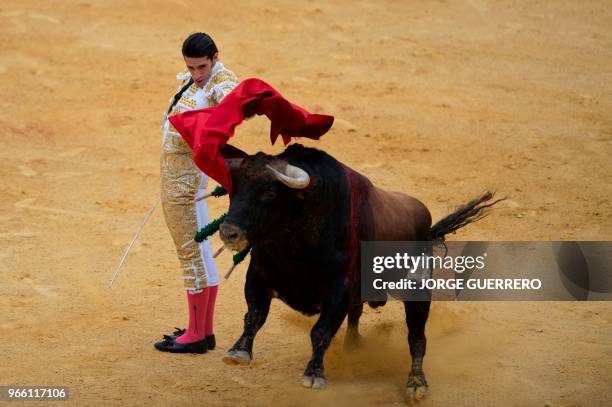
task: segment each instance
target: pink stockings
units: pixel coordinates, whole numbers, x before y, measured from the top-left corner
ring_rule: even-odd
[[[218,288],[218,286],[212,286],[204,289],[201,292],[193,294],[187,292],[187,299],[189,310],[189,324],[185,332],[181,336],[176,339],[176,342],[181,344],[202,341],[205,337],[213,334],[214,311]]]

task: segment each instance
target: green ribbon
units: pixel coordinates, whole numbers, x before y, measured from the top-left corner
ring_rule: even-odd
[[[248,245],[246,248],[239,252],[233,255],[232,259],[234,265],[237,265],[243,261],[246,256],[247,256],[251,249],[250,245],[249,247]]]
[[[219,197],[223,196],[227,194],[227,190],[220,185],[219,185],[209,194],[214,197]]]
[[[208,224],[197,232],[195,233],[194,240],[199,243],[211,236],[219,230],[220,224],[224,222],[228,215],[225,212],[223,215]]]

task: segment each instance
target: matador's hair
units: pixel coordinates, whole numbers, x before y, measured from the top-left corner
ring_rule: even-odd
[[[184,57],[196,58],[207,57],[212,60],[214,54],[218,52],[217,46],[209,35],[201,32],[196,32],[188,36],[184,42],[182,48],[182,53]]]

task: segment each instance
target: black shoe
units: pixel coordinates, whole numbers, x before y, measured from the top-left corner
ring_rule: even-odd
[[[176,328],[175,326],[175,330],[172,335],[163,335],[164,340],[169,341],[175,341],[177,337],[181,336],[186,330],[184,329]],[[214,334],[211,335],[207,336],[206,335],[205,339],[207,343],[207,350],[214,350],[216,346],[216,339]]]
[[[214,350],[216,346],[216,342],[215,335],[213,334],[208,336],[207,337],[206,335],[205,340],[207,344],[207,349],[210,350]]]
[[[155,348],[160,351],[174,353],[189,353],[202,354],[207,352],[207,343],[206,338],[200,341],[189,343],[182,344],[177,342],[173,340],[166,340],[155,343]]]

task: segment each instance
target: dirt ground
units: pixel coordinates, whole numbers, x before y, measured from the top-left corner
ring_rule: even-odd
[[[401,303],[391,303],[380,312],[367,309],[361,323],[366,342],[362,349],[348,354],[342,348],[343,326],[326,356],[328,387],[324,392],[300,388],[298,380],[310,355],[309,329],[315,322],[274,301],[269,319],[255,341],[255,364],[247,368],[225,366],[220,358],[240,335],[245,304],[242,292],[245,264],[219,290],[216,327],[219,348],[205,355],[167,355],[153,350],[152,343],[176,326],[184,326],[186,317],[182,280],[171,240],[159,210],[151,217],[112,289],[105,286],[129,241],[158,195],[162,112],[177,85],[174,75],[183,69],[179,45],[190,31],[210,32],[221,49],[221,60],[242,78],[256,76],[268,81],[289,99],[313,111],[336,115],[336,125],[316,145],[368,176],[378,185],[412,194],[428,205],[435,219],[488,188],[510,197],[491,216],[451,237],[456,240],[608,240],[612,238],[612,86],[612,9],[607,1],[335,1],[204,2],[200,1],[66,1],[3,0],[0,4],[0,129],[0,272],[0,385],[69,385],[72,404],[145,405],[401,405],[410,362]],[[429,340],[425,368],[431,389],[423,406],[469,405],[600,406],[612,401],[612,305],[608,303],[466,303],[434,303],[427,331]],[[257,118],[240,127],[234,143],[249,152],[280,152],[283,145],[269,146],[267,121]],[[212,201],[212,215],[225,212],[226,198]],[[226,254],[219,258],[220,271],[226,270],[231,258]]]

